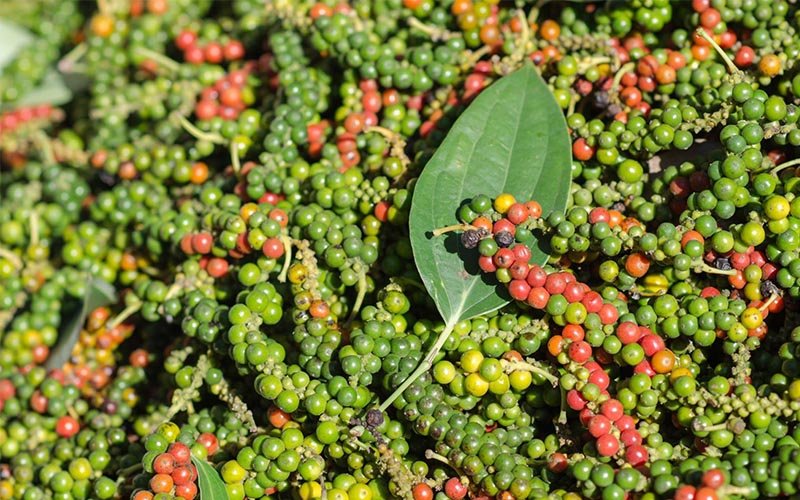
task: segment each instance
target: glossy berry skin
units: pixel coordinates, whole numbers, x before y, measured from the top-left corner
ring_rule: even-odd
[[[68,415],[66,416],[60,417],[56,423],[56,433],[62,437],[69,438],[77,434],[80,429],[80,425],[78,421],[74,418]]]
[[[466,497],[468,490],[466,486],[457,478],[449,478],[445,484],[444,489],[445,494],[452,500],[460,500]]]

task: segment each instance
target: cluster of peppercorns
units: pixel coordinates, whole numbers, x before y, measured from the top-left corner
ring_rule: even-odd
[[[682,499],[793,497],[800,488],[800,317],[800,200],[797,193],[799,9],[787,0],[714,0],[515,5],[494,0],[275,1],[109,0],[90,7],[71,0],[0,5],[0,16],[28,29],[32,38],[0,63],[0,498],[131,498],[142,500],[214,496],[202,489],[217,479],[228,498],[373,499],[675,498]],[[572,159],[567,209],[553,213],[503,192],[474,196],[452,210],[461,222],[453,228],[425,228],[436,235],[457,229],[466,272],[480,273],[510,302],[499,310],[452,324],[437,356],[426,359],[444,327],[414,265],[408,220],[418,176],[467,105],[506,73],[531,62],[547,84],[569,127]],[[48,104],[46,87],[57,69],[76,93],[64,109]],[[420,364],[432,369],[411,381]]]

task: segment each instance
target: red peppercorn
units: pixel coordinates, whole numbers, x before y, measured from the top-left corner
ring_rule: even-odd
[[[600,408],[601,414],[608,418],[612,422],[617,421],[624,413],[624,409],[622,405],[618,400],[614,399],[609,399],[602,404]]]
[[[182,30],[178,35],[175,40],[176,45],[180,50],[185,51],[191,47],[195,43],[197,39],[197,35],[193,31],[189,30]]]
[[[626,447],[625,455],[626,461],[635,467],[643,464],[647,462],[649,454],[644,446],[639,444],[635,445]]]
[[[595,444],[598,452],[601,456],[610,457],[614,455],[618,452],[619,448],[619,441],[614,435],[610,434],[605,434],[598,438]]]
[[[501,232],[508,232],[512,234],[510,235],[515,235],[516,231],[516,226],[507,219],[503,218],[498,220],[493,224],[492,231],[493,234],[497,234]]]
[[[511,249],[514,253],[515,259],[516,261],[521,262],[527,263],[530,259],[532,255],[531,254],[530,248],[525,245],[517,244]]]
[[[187,465],[191,458],[191,453],[189,447],[184,444],[180,442],[176,442],[169,445],[168,451],[175,459],[176,465]]]
[[[262,250],[263,254],[267,257],[271,259],[277,259],[281,257],[284,253],[284,246],[281,240],[277,237],[273,237],[267,239],[264,243]]]
[[[588,381],[596,385],[602,390],[604,390],[608,388],[610,384],[610,378],[608,374],[603,370],[597,370],[592,372],[589,376]]]
[[[512,278],[516,280],[526,280],[529,272],[529,267],[527,262],[521,261],[517,259],[515,254],[515,262],[510,266],[509,271]],[[523,298],[518,300],[524,300]]]
[[[156,457],[153,462],[153,471],[157,474],[172,474],[175,468],[175,458],[171,454],[167,453],[162,453]]]
[[[531,289],[531,290],[526,301],[530,306],[536,309],[543,309],[547,304],[549,300],[550,295],[545,288],[541,287],[535,287]]]
[[[65,438],[69,438],[77,434],[80,429],[80,425],[78,421],[70,415],[65,415],[60,417],[56,423],[56,433],[60,436]]]
[[[498,268],[502,268],[506,269],[511,267],[515,261],[513,251],[508,248],[501,248],[493,255],[493,262]]]
[[[580,392],[574,389],[567,392],[566,400],[569,407],[575,411],[579,411],[585,408],[588,401],[582,396]]]
[[[511,205],[507,211],[506,216],[511,223],[517,225],[525,221],[529,217],[529,213],[527,207],[523,204],[518,202]]]
[[[459,478],[453,477],[448,480],[445,484],[444,490],[446,495],[453,500],[460,500],[464,498],[467,494],[467,487],[463,484]]]
[[[578,363],[582,363],[586,362],[590,358],[592,354],[592,350],[591,345],[584,341],[579,341],[575,342],[572,342],[569,347],[568,352],[569,358]]]
[[[598,438],[609,433],[611,430],[611,421],[606,417],[602,415],[595,415],[590,421],[587,428],[589,432],[593,437]]]
[[[519,301],[524,301],[527,299],[531,289],[530,285],[522,279],[513,279],[508,285],[507,289],[512,298]]]
[[[223,61],[224,55],[223,49],[221,45],[217,42],[212,41],[207,44],[203,49],[203,53],[206,61],[213,64],[218,64]]]
[[[531,287],[543,287],[545,284],[548,276],[546,271],[536,264],[530,267],[526,280]]]
[[[243,58],[245,54],[245,49],[243,45],[240,41],[236,40],[230,40],[223,48],[223,52],[225,60],[231,61],[238,60]]]
[[[480,256],[478,260],[478,264],[481,270],[485,273],[494,273],[497,269],[493,261],[492,257],[488,256]]]
[[[594,148],[588,145],[585,139],[579,137],[573,144],[572,150],[574,158],[580,161],[587,161],[591,159],[594,155]]]

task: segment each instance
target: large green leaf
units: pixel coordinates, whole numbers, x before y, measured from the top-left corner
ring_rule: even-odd
[[[565,210],[571,179],[571,145],[565,119],[550,90],[532,66],[526,65],[513,73],[502,78],[483,91],[456,121],[443,142],[423,170],[414,189],[410,218],[410,235],[416,266],[426,287],[446,323],[453,323],[498,309],[508,302],[507,295],[501,295],[495,283],[480,275],[477,266],[477,254],[462,247],[457,232],[433,238],[432,230],[457,223],[456,210],[463,202],[481,193],[493,197],[507,191],[520,200],[537,200],[545,213]],[[543,263],[547,256],[540,249],[534,249],[533,261]]]
[[[74,79],[66,83],[60,72],[54,68],[50,68],[40,83],[35,88],[29,90],[13,103],[5,103],[3,109],[21,106],[30,106],[42,104],[49,104],[55,106],[59,106],[69,102],[72,97],[72,90],[68,84],[72,84],[78,90],[80,82]],[[36,40],[33,34],[23,27],[4,19],[0,19],[0,74],[2,74],[4,67],[11,63],[22,49]]]
[[[66,84],[60,73],[54,69],[50,69],[38,86],[24,94],[19,100],[14,103],[15,106],[31,106],[43,104],[49,104],[53,106],[59,106],[70,101],[72,96],[72,92]]]
[[[2,74],[3,67],[13,60],[19,51],[34,40],[34,36],[26,29],[16,24],[4,19],[0,19],[0,74]]]
[[[90,277],[86,289],[83,301],[79,309],[65,322],[56,345],[50,353],[45,365],[49,369],[60,368],[68,361],[79,337],[87,316],[94,309],[116,301],[116,292],[113,286],[102,279]]]
[[[198,478],[199,500],[228,500],[228,496],[225,484],[216,469],[204,460],[192,456],[192,461],[197,468]]]

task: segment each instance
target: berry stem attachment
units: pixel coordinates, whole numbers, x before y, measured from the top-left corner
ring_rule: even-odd
[[[432,367],[434,359],[442,348],[457,324],[457,320],[450,319],[446,324],[436,341],[420,364],[408,377],[380,406],[379,411],[383,412],[411,385],[423,374]]]
[[[461,223],[447,226],[433,230],[432,235],[433,233],[434,238],[450,232],[459,231],[476,230],[478,228],[469,224]]]
[[[699,28],[695,31],[697,35],[707,41],[715,50],[720,56],[723,60],[731,74],[737,74],[741,72],[738,68],[725,52],[707,32],[703,28]]]

